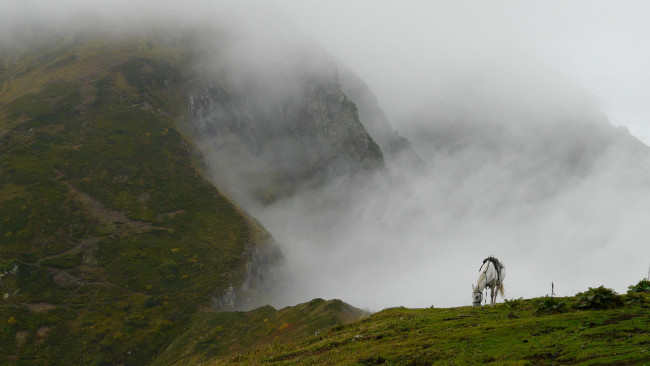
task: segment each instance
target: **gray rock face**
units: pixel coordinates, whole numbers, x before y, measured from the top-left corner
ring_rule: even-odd
[[[230,285],[220,294],[212,299],[214,309],[230,311],[234,310],[251,309],[266,304],[269,299],[273,297],[275,291],[287,278],[281,267],[283,261],[283,257],[277,245],[270,236],[254,242],[250,242],[242,255],[245,259],[246,267],[242,279],[230,278]]]
[[[190,119],[188,128],[204,154],[213,177],[240,201],[252,197],[264,203],[270,202],[297,189],[322,184],[335,177],[384,168],[384,159],[382,151],[361,123],[355,104],[346,97],[339,83],[336,65],[323,54],[309,54],[290,64],[263,70],[252,68],[244,72],[227,70],[217,76],[207,76],[194,87],[188,98],[187,106]]]
[[[412,146],[409,140],[401,136],[394,130],[380,106],[375,95],[365,82],[350,70],[342,66],[340,75],[341,85],[344,93],[354,100],[359,110],[359,115],[369,134],[373,137],[384,153],[387,164],[390,169],[394,171],[399,172],[401,168],[422,170],[425,169],[425,163],[415,151]]]

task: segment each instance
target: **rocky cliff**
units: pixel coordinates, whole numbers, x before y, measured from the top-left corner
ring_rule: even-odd
[[[388,167],[395,172],[402,172],[406,170],[415,170],[420,171],[424,169],[426,165],[413,148],[411,142],[394,130],[378,102],[377,98],[369,86],[350,69],[342,65],[340,75],[341,85],[344,92],[354,101],[358,108],[360,117],[369,133],[375,140],[384,153]]]
[[[343,93],[336,64],[323,51],[299,47],[286,57],[286,63],[263,66],[234,64],[219,65],[219,72],[206,72],[204,77],[192,87],[187,101],[188,119],[186,128],[203,151],[214,181],[221,182],[239,200],[245,202],[253,198],[259,202],[268,203],[306,187],[317,186],[337,177],[385,168],[382,150],[366,130],[355,104]],[[234,79],[232,75],[241,75]]]

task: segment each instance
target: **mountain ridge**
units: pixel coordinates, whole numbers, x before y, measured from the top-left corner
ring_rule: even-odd
[[[0,251],[1,289],[0,320],[6,324],[0,355],[2,363],[97,364],[146,364],[153,361],[174,339],[193,326],[186,321],[206,307],[232,310],[260,305],[282,275],[276,270],[283,258],[272,236],[231,198],[206,179],[205,154],[183,129],[192,118],[192,89],[202,79],[194,67],[197,60],[195,33],[178,34],[173,37],[130,36],[104,37],[101,33],[69,38],[55,32],[36,41],[38,47],[0,49],[0,234],[4,239]],[[316,88],[312,103],[324,112],[323,123],[332,121],[339,132],[314,140],[317,157],[319,143],[332,153],[339,148],[346,148],[340,174],[356,169],[382,169],[383,155],[361,125],[354,104],[345,98],[334,83],[329,90]],[[339,136],[350,132],[348,144],[326,146]],[[328,318],[327,325],[350,320],[344,314]]]
[[[0,95],[2,140],[0,144],[1,191],[0,218],[2,269],[10,269],[2,279],[2,319],[11,325],[3,335],[2,362],[26,361],[57,363],[144,363],[185,327],[182,320],[211,299],[220,298],[231,287],[249,287],[233,307],[251,299],[262,271],[266,274],[270,268],[251,270],[249,263],[264,264],[262,257],[277,257],[277,247],[269,235],[200,175],[195,150],[174,126],[174,115],[183,111],[178,91],[169,86],[179,82],[179,51],[144,41],[93,38],[55,43],[50,53],[27,48],[21,53],[3,53]],[[26,341],[14,340],[19,333]]]
[[[218,72],[206,71],[198,84],[192,87],[187,106],[190,117],[185,125],[185,130],[195,139],[202,150],[208,166],[212,169],[211,175],[235,196],[239,202],[247,202],[252,196],[259,204],[269,204],[279,198],[290,196],[298,190],[325,184],[335,178],[385,168],[384,153],[365,129],[366,123],[360,120],[357,107],[343,91],[339,81],[337,65],[323,51],[299,45],[291,51],[298,54],[295,59],[282,64],[260,66],[225,63],[218,68]],[[226,75],[246,75],[231,81]],[[242,48],[256,47],[237,45]]]

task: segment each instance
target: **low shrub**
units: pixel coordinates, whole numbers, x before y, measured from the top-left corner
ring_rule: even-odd
[[[630,305],[639,304],[643,304],[647,301],[646,300],[645,296],[641,293],[637,293],[633,292],[632,293],[628,293],[628,294],[623,296],[625,304]]]
[[[632,285],[628,287],[628,291],[627,292],[628,294],[633,293],[650,292],[650,281],[647,279],[643,279],[636,285]]]
[[[519,297],[521,298],[508,300],[509,299],[504,299],[504,302],[505,306],[511,309],[519,309],[523,307],[525,303],[523,299],[524,298]]]
[[[386,363],[387,361],[384,357],[380,356],[374,356],[370,357],[361,359],[358,360],[358,363],[362,365],[381,365]]]
[[[150,308],[159,305],[159,301],[154,297],[152,297],[150,296],[145,299],[142,304],[144,308]]]
[[[536,315],[545,314],[554,314],[567,312],[569,310],[567,305],[565,301],[559,300],[554,297],[545,296],[537,301],[536,306],[535,313]]]
[[[612,289],[605,288],[603,285],[597,288],[591,288],[587,291],[576,294],[577,302],[577,309],[609,309],[621,307],[624,303],[622,297],[614,292]]]

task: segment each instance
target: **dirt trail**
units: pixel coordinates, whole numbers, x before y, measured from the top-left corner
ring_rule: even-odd
[[[154,226],[145,222],[132,220],[123,213],[105,206],[100,202],[78,189],[65,179],[63,174],[59,169],[54,169],[54,171],[57,175],[56,180],[67,188],[74,197],[83,203],[92,215],[104,223],[111,223],[120,222],[131,228],[137,229],[137,231],[148,231],[154,228]]]

